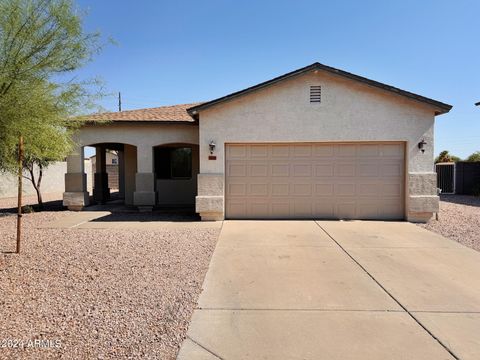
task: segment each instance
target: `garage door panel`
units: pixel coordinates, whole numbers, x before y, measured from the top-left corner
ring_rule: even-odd
[[[226,208],[226,212],[229,213],[234,214],[238,218],[247,218],[247,204],[243,201],[236,201],[233,199],[227,203]]]
[[[226,145],[226,218],[318,218],[373,219],[400,219],[404,217],[404,145],[399,143],[357,144],[276,144]]]
[[[226,154],[227,158],[228,158],[232,160],[239,158],[237,159],[245,159],[247,154],[247,145],[229,145],[227,149]]]
[[[254,160],[255,159],[267,159],[268,157],[268,149],[266,146],[260,145],[252,145],[248,147],[249,151],[250,159]]]
[[[290,211],[290,203],[288,200],[283,202],[273,201],[271,204],[271,217],[274,218],[286,218],[290,217],[291,212]]]
[[[357,153],[358,157],[378,157],[380,152],[380,145],[374,144],[367,144],[357,147]]]
[[[269,172],[268,169],[269,165],[264,163],[265,164],[252,164],[247,166],[248,170],[247,170],[249,175],[253,177],[267,177]]]
[[[386,219],[401,219],[404,217],[398,214],[398,205],[394,202],[393,202],[389,204],[382,203],[379,207],[379,218]]]
[[[305,183],[303,184],[292,184],[292,191],[291,195],[296,196],[312,196],[312,186],[310,183],[306,184]]]
[[[269,194],[269,184],[267,183],[253,183],[248,185],[248,190],[247,195],[252,196],[268,196]]]
[[[318,164],[314,165],[315,169],[315,176],[318,177],[330,177],[334,175],[334,164],[330,164]]]
[[[370,184],[359,184],[357,188],[357,192],[359,196],[365,196],[372,197],[376,196],[379,190],[378,189],[378,185],[377,183],[374,183]]]
[[[293,206],[293,216],[296,218],[308,218],[313,216],[312,209],[312,205],[310,202],[300,201],[294,201]]]
[[[379,175],[379,168],[378,164],[365,163],[361,163],[356,165],[356,172],[357,176],[366,177],[375,177]]]
[[[288,196],[286,197],[290,196],[290,190],[289,192],[290,184],[288,183],[272,183],[271,186],[272,196],[283,197]]]
[[[271,148],[271,155],[273,159],[280,158],[284,158],[288,159],[290,155],[290,145],[272,145]]]
[[[380,192],[386,196],[393,196],[397,197],[401,195],[402,191],[402,187],[401,184],[395,183],[391,184],[384,184],[381,186],[381,190]]]
[[[343,183],[345,184],[335,184],[334,187],[334,195],[339,196],[354,196],[356,191],[356,187],[355,184],[347,183]]]
[[[317,200],[314,204],[314,217],[322,218],[327,219],[332,219],[336,217],[335,212],[335,204],[333,199],[327,199],[329,198],[325,199],[321,199]]]
[[[344,164],[340,163],[335,165],[335,171],[334,175],[340,177],[350,177],[348,178],[355,176],[355,170],[356,164],[354,163],[346,163]]]
[[[231,196],[235,196],[233,197],[240,196],[246,196],[247,194],[246,190],[247,186],[247,184],[243,183],[229,183],[227,186],[227,193]]]
[[[347,144],[343,144],[341,145],[336,145],[335,148],[335,155],[339,157],[355,157],[356,155],[356,145]]]
[[[276,177],[289,177],[290,175],[290,165],[287,161],[287,163],[283,163],[271,164],[271,176]]]
[[[292,172],[294,177],[311,177],[312,175],[312,164],[293,164],[292,167]]]
[[[226,168],[226,175],[229,177],[236,177],[234,176],[245,177],[247,174],[247,167],[245,163],[243,162],[232,162],[234,163],[229,163]]]
[[[294,157],[299,158],[309,158],[309,160],[312,156],[312,145],[292,145],[291,148],[293,149],[293,153]]]
[[[247,208],[248,214],[258,214],[260,218],[261,217],[266,218],[270,216],[270,205],[268,199],[261,200],[259,199],[254,202],[250,203],[249,203]]]
[[[398,177],[402,175],[402,164],[398,163],[399,164],[392,163],[390,164],[385,164],[381,165],[380,176],[383,177]]]
[[[356,206],[355,202],[340,202],[336,204],[336,215],[338,218],[347,219],[352,219],[356,218]]]
[[[315,195],[318,196],[330,196],[334,194],[334,185],[330,183],[323,184],[319,183],[315,184],[314,185],[315,191]]]
[[[381,214],[379,207],[378,201],[369,201],[367,202],[358,202],[357,205],[357,211],[359,218],[366,219],[376,219],[380,218]]]
[[[313,145],[313,150],[315,158],[319,159],[324,158],[331,158],[334,154],[334,145],[320,145],[316,144],[318,145]]]
[[[381,146],[381,155],[384,157],[391,157],[401,159],[405,158],[404,157],[404,150],[402,146],[398,146],[398,144],[385,144]]]

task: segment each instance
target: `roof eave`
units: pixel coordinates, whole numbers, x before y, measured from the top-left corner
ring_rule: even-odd
[[[166,124],[194,124],[197,122],[194,120],[132,120],[87,120],[83,120],[85,124],[94,125],[101,125],[105,124],[105,125],[113,123],[141,123],[143,124],[148,123],[152,123],[159,124],[157,123]]]

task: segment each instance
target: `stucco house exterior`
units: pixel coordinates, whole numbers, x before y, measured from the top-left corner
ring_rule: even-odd
[[[92,115],[77,134],[78,149],[68,158],[68,171],[65,177],[64,205],[77,211],[89,203],[83,164],[83,146],[95,146],[97,150],[94,197],[98,201],[108,200],[108,177],[105,172],[105,149],[119,151],[119,186],[125,202],[142,210],[150,210],[156,206],[175,206],[194,205],[202,220],[241,219],[283,219],[304,218],[347,219],[403,219],[416,222],[427,221],[438,209],[439,200],[436,191],[436,177],[433,164],[434,126],[435,117],[450,111],[450,105],[318,63],[310,65],[241,91],[207,102]]]

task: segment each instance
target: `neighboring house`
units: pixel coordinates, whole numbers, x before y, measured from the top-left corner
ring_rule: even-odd
[[[450,105],[317,63],[243,90],[202,104],[188,104],[88,116],[90,121],[77,133],[77,140],[81,145],[68,159],[64,204],[72,209],[79,209],[88,204],[82,165],[83,146],[97,146],[97,151],[104,154],[104,148],[119,151],[120,191],[124,193],[126,203],[147,211],[157,205],[195,205],[203,220],[258,218],[406,219],[410,221],[427,221],[438,208],[438,197],[436,193],[436,176],[433,166],[433,133],[435,116],[446,113],[451,109]],[[108,198],[107,179],[104,166],[97,166],[95,185],[98,200]],[[111,120],[103,125],[100,120]]]
[[[119,190],[119,172],[118,159],[118,155],[116,151],[112,151],[107,149],[105,152],[105,160],[106,172],[108,175],[108,185],[109,189],[114,189]],[[92,164],[92,173],[96,173],[96,155],[94,155],[89,158]]]

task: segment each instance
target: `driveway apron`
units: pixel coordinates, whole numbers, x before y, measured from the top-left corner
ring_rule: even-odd
[[[479,334],[480,281],[476,275],[480,273],[480,254],[409,223],[386,222],[292,221],[225,221],[203,286],[203,290],[190,324],[187,336],[178,355],[178,359],[389,359],[480,359],[480,342],[469,332]]]

